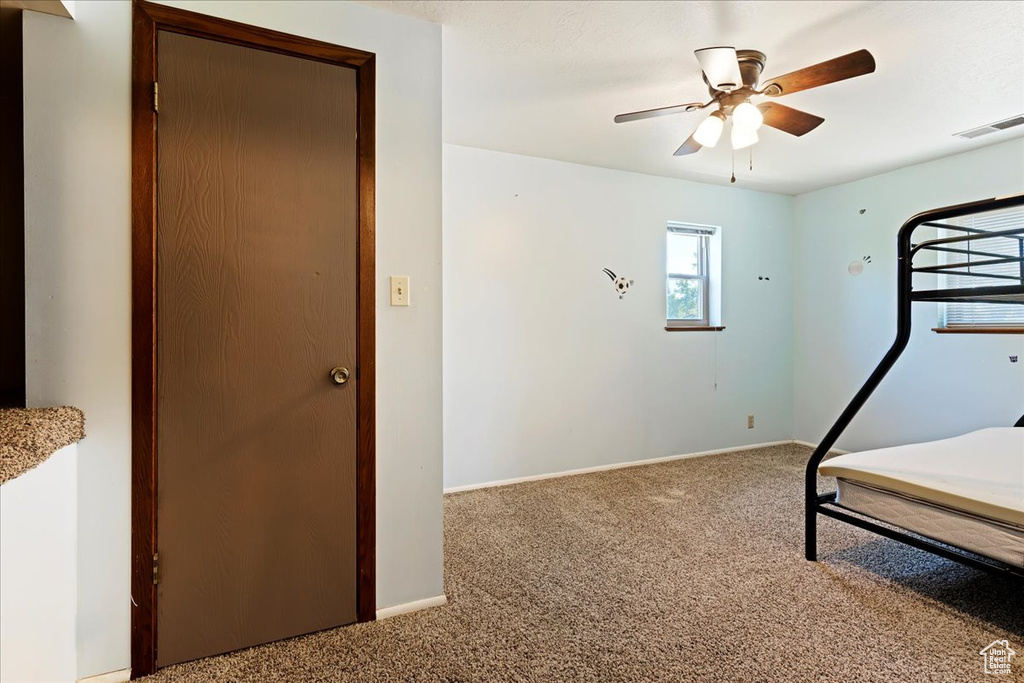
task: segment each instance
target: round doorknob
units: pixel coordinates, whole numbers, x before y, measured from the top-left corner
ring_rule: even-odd
[[[332,369],[330,373],[330,377],[333,383],[337,385],[343,385],[350,379],[350,371],[346,368],[339,366]]]

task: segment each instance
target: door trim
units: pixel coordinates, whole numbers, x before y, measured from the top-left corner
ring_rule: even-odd
[[[356,551],[357,563],[357,619],[361,622],[375,619],[375,270],[375,54],[138,0],[133,3],[131,125],[132,165],[132,465],[131,674],[134,679],[156,671],[157,594],[153,578],[153,557],[157,544],[157,518],[156,367],[156,118],[152,87],[157,75],[157,31],[163,30],[355,68],[357,84],[358,187],[357,368]]]

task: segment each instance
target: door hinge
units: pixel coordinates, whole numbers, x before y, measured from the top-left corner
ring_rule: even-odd
[[[160,576],[159,558],[158,554],[153,554],[152,579],[154,585],[159,584]]]
[[[158,83],[154,81],[153,86],[153,106],[154,112],[158,112]]]

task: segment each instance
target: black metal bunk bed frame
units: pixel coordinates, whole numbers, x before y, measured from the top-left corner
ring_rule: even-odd
[[[817,561],[817,515],[824,515],[972,567],[1006,576],[1024,578],[1023,569],[921,536],[883,525],[870,518],[853,513],[839,504],[837,490],[819,494],[817,490],[818,466],[904,351],[910,339],[912,324],[912,303],[918,301],[943,302],[967,302],[1024,304],[1024,227],[995,231],[986,231],[943,223],[950,219],[1024,205],[1024,193],[946,207],[917,214],[904,223],[898,234],[897,295],[897,335],[889,350],[814,451],[808,462],[805,475],[805,556],[808,561]],[[913,257],[923,251],[931,251],[984,256],[986,261],[970,261],[970,266],[1019,263],[1019,276],[963,271],[964,263],[914,267]],[[1013,281],[1014,283],[962,288],[913,291],[913,275],[918,272],[952,274]],[[1018,257],[960,248],[973,242],[994,237],[1017,238],[1019,247]],[[913,233],[921,226],[949,230],[963,234],[913,243]],[[1023,416],[1016,426],[1024,426]]]

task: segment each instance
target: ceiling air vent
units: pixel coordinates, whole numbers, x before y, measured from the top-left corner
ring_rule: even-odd
[[[1024,125],[1024,115],[1020,115],[961,132],[955,134],[955,137],[970,139],[1008,129],[1014,127]]]
[[[1024,115],[1021,115],[991,124],[991,127],[1001,130],[1004,130],[1011,127],[1019,126],[1024,124]]]

